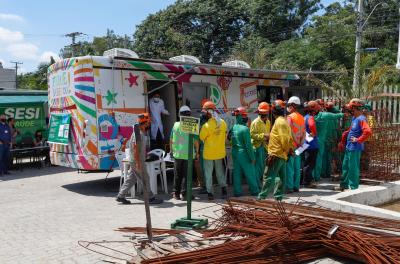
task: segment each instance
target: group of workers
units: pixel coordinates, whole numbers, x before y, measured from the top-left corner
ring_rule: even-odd
[[[332,102],[325,103],[321,100],[311,101],[304,103],[305,116],[299,113],[301,103],[299,97],[293,96],[286,102],[277,99],[271,103],[261,102],[257,109],[258,117],[250,122],[247,110],[243,106],[236,109],[231,113],[235,118],[235,125],[228,132],[226,122],[221,118],[214,103],[208,100],[203,101],[200,122],[201,126],[199,136],[194,138],[193,157],[199,159],[208,199],[213,201],[214,197],[213,177],[214,173],[221,189],[221,198],[227,198],[227,188],[226,175],[224,169],[224,160],[227,154],[226,149],[227,139],[231,144],[233,167],[233,195],[237,197],[242,195],[242,176],[246,178],[250,194],[264,200],[272,192],[275,199],[281,200],[286,193],[298,192],[302,183],[307,188],[315,188],[321,177],[331,177],[333,149],[337,147],[344,153],[342,160],[342,174],[339,188],[343,190],[348,189],[357,189],[359,184],[360,164],[360,157],[364,147],[364,143],[372,133],[367,119],[363,114],[365,104],[362,100],[355,98],[350,101],[341,113]],[[174,124],[171,132],[170,141],[171,154],[175,160],[175,173],[173,198],[182,199],[185,194],[183,182],[186,177],[188,162],[188,134],[181,132],[179,121]],[[146,114],[141,114],[138,119],[137,134],[133,133],[130,142],[130,146],[133,157],[138,157],[138,146],[147,140],[142,140],[150,126],[150,117]],[[116,200],[123,203],[130,203],[125,198],[126,193],[137,180],[141,180],[139,164],[133,161],[130,180],[125,181]],[[340,118],[351,119],[351,123],[345,124],[346,129],[342,135],[338,135]],[[179,116],[191,116],[191,109],[184,104],[179,111]],[[151,194],[150,203],[161,203],[161,199],[156,198]],[[146,148],[145,144],[139,147],[143,152]]]

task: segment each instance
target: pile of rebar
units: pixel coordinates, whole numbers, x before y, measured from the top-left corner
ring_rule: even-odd
[[[215,228],[204,233],[204,237],[229,236],[242,236],[242,239],[229,241],[222,244],[179,254],[170,255],[153,259],[145,260],[141,263],[227,263],[303,263],[331,256],[336,256],[365,263],[400,263],[400,221],[391,220],[330,211],[322,209],[271,201],[242,200],[232,199],[223,208],[223,214],[215,223]]]

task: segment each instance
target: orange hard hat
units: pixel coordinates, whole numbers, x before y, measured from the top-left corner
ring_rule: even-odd
[[[247,113],[245,108],[243,107],[238,107],[240,108],[236,108],[232,113],[233,116],[239,116],[239,115],[243,117],[247,117]]]
[[[202,105],[202,109],[211,109],[215,110],[216,108],[215,104],[211,101],[207,100],[209,101],[204,102],[203,107]]]
[[[282,110],[284,109],[286,105],[284,101],[277,99],[279,100],[275,100],[272,104],[272,110]]]
[[[142,113],[138,115],[137,122],[140,124],[146,123],[150,123],[150,117],[149,113]]]
[[[325,107],[325,104],[324,99],[317,99],[316,101],[319,105],[323,107],[324,105]]]
[[[326,108],[330,109],[334,107],[334,103],[330,101],[331,102],[327,102],[326,104]]]
[[[202,108],[204,104],[210,100],[206,98],[203,98],[201,101],[201,106]]]
[[[354,98],[349,102],[349,106],[352,107],[360,107],[364,106],[364,102],[360,99],[356,98]]]
[[[308,109],[312,111],[318,111],[316,112],[320,111],[321,106],[320,105],[317,101],[309,101],[307,105],[308,105]]]
[[[257,109],[259,114],[266,114],[270,111],[270,107],[268,103],[264,102],[261,102],[258,107],[258,109]]]

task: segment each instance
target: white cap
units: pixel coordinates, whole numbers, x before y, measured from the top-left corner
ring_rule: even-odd
[[[289,98],[288,103],[288,104],[292,104],[301,105],[301,103],[299,97],[295,96],[293,96]]]
[[[191,112],[191,110],[188,106],[184,105],[179,109],[179,112]]]

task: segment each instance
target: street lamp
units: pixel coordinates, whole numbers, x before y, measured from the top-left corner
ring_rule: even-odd
[[[362,35],[363,29],[371,15],[379,5],[382,5],[382,7],[387,8],[388,4],[384,2],[379,2],[381,3],[376,4],[370,13],[367,17],[363,23],[363,11],[364,13],[363,6],[363,1],[365,0],[359,0],[358,3],[358,8],[357,29],[356,36],[355,57],[354,67],[353,88],[353,93],[358,90],[359,86],[360,78],[360,69],[361,51],[361,47]]]

